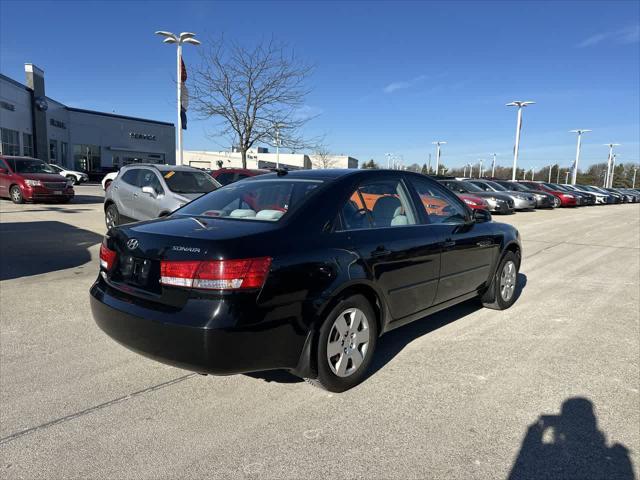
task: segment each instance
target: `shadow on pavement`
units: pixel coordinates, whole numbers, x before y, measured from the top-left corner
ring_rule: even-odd
[[[510,480],[548,479],[615,480],[631,480],[635,478],[628,449],[623,445],[618,443],[608,446],[605,434],[598,429],[593,403],[584,397],[573,397],[564,401],[559,415],[541,415],[535,423],[529,426],[519,453],[508,478]]]
[[[454,306],[411,323],[385,334],[379,339],[372,363],[367,378],[372,376],[386,365],[410,343],[420,337],[483,308],[478,299],[474,299]],[[267,371],[248,373],[247,376],[269,382],[286,383],[302,382],[301,379],[283,370]],[[517,302],[527,283],[527,276],[518,272],[518,286],[515,294]]]
[[[87,195],[79,194],[81,195],[76,194],[73,200],[71,200],[70,204],[100,204],[104,203],[104,196],[98,195]]]
[[[1,254],[0,269],[0,280],[6,280],[41,274],[76,267],[84,264],[92,260],[88,248],[102,241],[102,235],[57,221],[39,221],[34,222],[0,223],[0,250]]]

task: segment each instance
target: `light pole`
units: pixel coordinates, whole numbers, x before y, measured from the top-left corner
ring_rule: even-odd
[[[531,171],[531,180],[534,181],[535,170],[532,166]]]
[[[559,183],[560,170],[560,166],[558,164],[557,170],[556,183]]]
[[[471,163],[469,163],[470,171],[470,178],[473,178],[473,164]]]
[[[548,183],[551,183],[551,174],[553,165],[549,165],[549,170]]]
[[[276,169],[279,169],[279,156],[280,136],[279,132],[280,130],[280,124],[276,123],[275,126],[275,131],[276,151]]]
[[[436,145],[436,165],[435,172],[436,170],[436,175],[438,175],[439,169],[440,160],[441,152],[441,145],[448,143],[445,141],[435,141],[431,143],[435,145]]]
[[[387,169],[390,169],[391,153],[386,153],[385,155],[387,159]]]
[[[568,179],[569,171],[568,169],[565,173],[565,184],[569,183],[568,182]]]
[[[480,159],[478,160],[479,164],[479,174],[478,178],[482,178],[483,176],[483,164],[484,160],[482,159]]]
[[[522,128],[522,108],[536,103],[532,101],[514,101],[505,105],[508,106],[518,106],[517,116],[516,137],[515,136],[514,155],[512,173],[512,180],[515,181],[516,179],[516,172],[519,149],[521,126]]]
[[[611,171],[609,184],[609,188],[612,188],[615,174],[615,164],[616,158],[621,154],[612,154]]]
[[[611,166],[612,161],[613,157],[613,148],[616,146],[620,146],[620,144],[614,143],[610,143],[608,144],[604,144],[604,145],[609,147],[609,154],[607,163],[607,167],[605,179],[605,187],[610,187],[611,177],[612,177]]]
[[[182,90],[183,86],[182,75],[182,44],[187,43],[195,45],[200,45],[200,41],[195,39],[195,33],[187,32],[183,32],[178,35],[165,31],[156,31],[155,34],[165,37],[162,43],[173,44],[177,44],[177,66],[176,70],[177,74],[176,78],[177,86],[177,115],[178,137],[178,144],[177,146],[179,158],[179,165],[183,164],[183,146],[182,120],[181,111],[183,99]],[[188,102],[188,98],[185,94],[185,101]]]
[[[571,184],[575,185],[577,177],[578,166],[580,154],[581,146],[581,135],[587,132],[591,132],[592,130],[585,129],[581,130],[580,128],[576,130],[571,130],[570,133],[577,133],[577,139],[576,156],[575,161],[573,167],[572,179]]]
[[[638,169],[638,167],[634,167],[633,170],[632,185],[632,189],[635,189],[636,173]]]
[[[466,171],[468,166],[469,165],[465,164],[463,170],[463,177],[466,178]]]
[[[496,158],[497,154],[495,153],[493,153],[492,156],[493,156],[492,163],[492,172],[491,174],[492,178],[495,178],[495,170]]]

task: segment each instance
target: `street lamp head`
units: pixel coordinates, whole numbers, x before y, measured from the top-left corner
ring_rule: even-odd
[[[514,102],[507,103],[506,106],[514,106],[523,107],[536,103],[533,101],[512,101]]]
[[[175,40],[177,40],[177,38],[173,33],[166,31],[156,31],[155,34],[161,36],[173,38]]]
[[[593,131],[589,129],[574,129],[576,130],[571,130],[568,132],[572,133],[576,133],[580,134],[588,132],[589,132]]]
[[[174,38],[168,37],[163,40],[163,43],[172,44],[177,43],[177,42]]]
[[[183,40],[182,43],[188,43],[196,45],[200,45],[201,43],[201,42],[193,38],[187,38]]]
[[[447,144],[447,142],[445,141],[433,141],[432,144],[437,145]]]
[[[612,147],[616,146],[620,146],[621,144],[614,143],[611,143],[607,144],[602,144],[605,146]]]
[[[189,32],[181,32],[179,36],[179,37],[181,40],[194,37],[195,35],[195,33]]]

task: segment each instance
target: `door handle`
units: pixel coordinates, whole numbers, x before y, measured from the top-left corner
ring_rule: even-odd
[[[133,193],[133,197],[135,198],[139,196],[138,195],[137,193]]]
[[[447,240],[443,242],[442,246],[445,248],[451,248],[455,246],[456,244],[456,242],[452,240]]]
[[[389,255],[392,253],[391,251],[384,248],[385,247],[379,246],[381,247],[376,248],[371,254],[372,257],[377,258],[384,257]]]

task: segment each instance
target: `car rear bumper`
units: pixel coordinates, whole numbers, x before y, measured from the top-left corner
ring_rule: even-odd
[[[165,308],[155,308],[119,295],[100,278],[90,289],[90,305],[95,322],[110,337],[130,350],[157,361],[177,367],[201,373],[224,375],[274,369],[294,369],[297,365],[307,335],[293,324],[284,320],[263,321],[243,326],[234,326],[234,320],[228,316],[212,320],[212,315],[203,314],[204,309],[186,307],[180,310]],[[196,320],[199,312],[202,321]],[[217,305],[209,305],[215,310]]]

